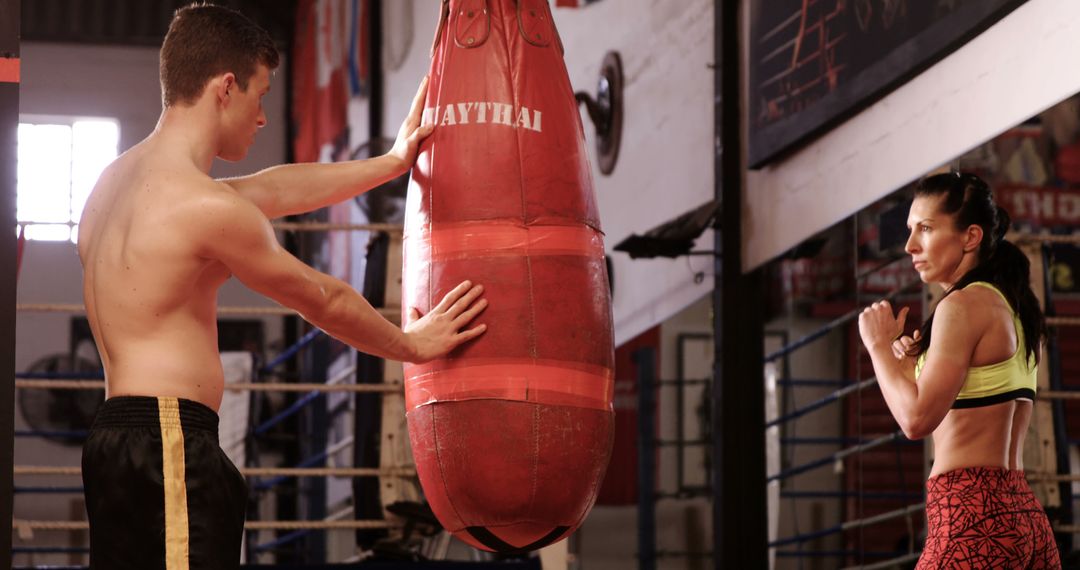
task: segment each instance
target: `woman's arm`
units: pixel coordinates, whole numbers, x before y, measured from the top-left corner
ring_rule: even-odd
[[[934,320],[930,346],[919,379],[915,378],[914,367],[909,358],[897,358],[893,348],[893,341],[902,331],[907,309],[902,309],[898,318],[894,318],[891,307],[887,301],[878,302],[864,310],[859,319],[860,334],[870,355],[881,391],[891,412],[905,434],[909,439],[920,439],[932,433],[947,414],[962,386],[976,345],[982,333],[973,321],[970,304],[972,300],[962,291],[957,291],[944,299],[937,307]]]

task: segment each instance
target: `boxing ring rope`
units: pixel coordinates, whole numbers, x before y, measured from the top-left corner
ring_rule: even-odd
[[[89,430],[16,430],[14,434],[17,437],[46,437],[69,438],[84,438],[88,436]]]
[[[1069,400],[1080,399],[1080,390],[1064,390],[1062,391],[1047,391],[1038,393],[1036,397],[1037,399],[1056,400]]]
[[[904,500],[917,501],[922,499],[922,495],[911,493],[866,493],[860,494],[848,491],[781,491],[780,498],[811,499],[820,499],[831,498],[846,499],[860,497],[865,500],[876,500],[891,501]]]
[[[223,389],[236,392],[307,392],[306,396],[253,430],[255,436],[262,433],[302,410],[306,405],[328,392],[363,393],[401,393],[404,387],[399,384],[355,384],[343,383],[356,372],[356,366],[349,366],[324,382],[246,382],[226,384]],[[416,468],[380,468],[322,467],[313,465],[324,461],[353,440],[348,438],[291,467],[237,467],[241,474],[246,478],[268,477],[272,479],[252,482],[253,491],[266,491],[290,477],[392,477],[415,479]],[[398,528],[403,525],[383,520],[325,520],[321,521],[249,521],[244,525],[247,531],[272,530],[292,530],[298,531],[260,546],[270,548],[316,530],[349,530]],[[18,389],[101,390],[105,389],[104,372],[16,373],[15,385]],[[255,371],[256,377],[269,374],[325,334],[320,329],[314,329]],[[82,470],[76,466],[13,466],[13,474],[21,476],[79,476]],[[16,521],[15,528],[22,532],[37,530],[86,530],[87,521]],[[15,492],[25,494],[61,493],[76,494],[84,492],[82,487],[66,486],[25,486],[14,488]],[[283,308],[224,308],[219,308],[219,314],[270,315],[291,315],[297,313]],[[69,304],[23,304],[18,310],[38,312],[83,312],[84,306]],[[17,435],[43,437],[51,436],[86,437],[86,431],[51,432],[27,430]],[[394,317],[401,315],[399,309],[382,309],[384,314]],[[56,552],[53,548],[45,547],[35,551]],[[86,552],[85,548],[72,551]]]
[[[222,316],[303,316],[294,310],[283,307],[226,307],[217,307],[217,315]],[[48,303],[20,303],[16,305],[16,311],[21,312],[57,313],[85,314],[85,306],[80,304]],[[392,320],[400,319],[401,315],[400,307],[385,307],[376,309],[383,316]]]
[[[48,486],[16,486],[13,490],[13,494],[80,494],[84,492],[84,488],[80,486],[76,487]]]
[[[303,232],[312,231],[363,231],[403,233],[403,224],[378,223],[372,224],[335,223],[319,222],[273,222],[273,226],[275,230],[287,231],[299,231]]]
[[[369,529],[384,529],[395,528],[403,526],[380,520],[332,520],[312,521],[296,520],[294,521],[245,521],[245,530],[346,530]],[[82,531],[90,529],[88,521],[61,521],[27,520],[14,519],[13,526],[16,530],[69,531]]]
[[[1023,234],[1020,233],[1010,236],[1015,243],[1020,244],[1024,243],[1045,244],[1074,245],[1080,246],[1080,234],[1065,235],[1043,234]]]
[[[861,391],[877,384],[876,378],[871,378],[835,391],[811,403],[785,415],[768,422],[765,425],[766,429],[772,427],[782,424],[800,417],[834,402],[839,401],[852,393]]]
[[[778,381],[777,385],[786,387],[815,386],[819,387],[842,386],[833,392],[767,423],[766,428],[775,427],[796,419],[876,384],[876,378],[854,383],[828,380]],[[801,543],[899,518],[909,517],[926,509],[923,502],[896,510],[842,523],[826,529],[796,535],[771,541],[767,546],[774,548]],[[846,448],[837,452],[781,471],[767,477],[767,482],[780,481],[830,464],[839,465],[844,459],[886,444],[905,440],[901,431],[896,432]],[[826,335],[837,328],[855,320],[862,311],[860,307],[842,315],[799,339],[767,355],[764,361],[772,362]],[[911,552],[895,558],[869,564],[861,564],[851,567],[867,569],[886,568],[918,560],[920,552]],[[1080,235],[1070,236],[1021,236],[1020,240],[1031,240],[1046,243],[1065,243],[1080,246]],[[845,492],[789,491],[780,493],[782,498],[823,498],[827,496],[848,496]],[[1036,396],[1042,400],[1063,400],[1080,399],[1080,391],[1044,390]],[[1063,475],[1035,473],[1026,475],[1029,481],[1070,482],[1080,481],[1080,475]],[[1049,327],[1063,327],[1080,326],[1080,317],[1047,315],[1046,322]],[[776,550],[777,556],[848,556],[848,551],[796,552]],[[803,444],[825,444],[837,441],[830,438],[783,438],[780,445]],[[856,275],[858,281],[904,257],[899,257]],[[885,299],[892,300],[901,292],[922,282],[915,281],[897,288],[886,295]],[[1080,525],[1055,525],[1055,532],[1080,532]],[[868,497],[860,489],[857,495],[864,501]]]
[[[316,383],[231,383],[224,386],[225,391],[285,392],[315,392],[319,393],[334,392],[375,393],[397,393],[403,391],[403,386],[391,384],[339,384],[331,385]],[[39,389],[102,390],[106,387],[103,380],[84,379],[68,380],[33,380],[15,379],[15,388],[26,389]]]
[[[1053,317],[1047,317],[1046,322],[1047,326],[1056,327],[1063,327],[1080,326],[1080,317],[1068,316],[1055,316]]]
[[[274,369],[283,364],[314,342],[324,334],[320,329],[314,328],[305,334],[292,345],[273,358],[267,363],[258,369],[257,374],[263,374],[272,373]]]
[[[343,467],[237,467],[241,474],[246,477],[272,476],[293,477],[374,477],[385,476],[407,478],[416,477],[416,469],[408,468],[365,468]],[[15,476],[35,475],[40,476],[81,476],[81,468],[77,466],[35,466],[17,465],[12,467]]]
[[[896,432],[879,437],[865,443],[846,448],[829,455],[779,472],[767,477],[767,482],[779,481],[797,475],[831,464],[836,464],[854,454],[864,452],[886,444],[895,442],[904,439],[902,432],[898,430]]]
[[[862,528],[899,518],[909,517],[925,509],[925,504],[921,502],[903,508],[842,523],[826,529],[805,533],[801,533],[769,542],[767,547],[776,549],[793,544],[799,544],[822,537]],[[780,481],[830,464],[837,465],[847,458],[890,443],[907,442],[900,430],[893,432],[843,449],[815,460],[783,470],[767,477],[767,482]],[[839,389],[805,406],[767,423],[767,428],[781,425],[877,384],[875,377]],[[816,331],[790,344],[802,346],[808,343],[807,338],[813,340],[825,336],[820,331]],[[814,556],[808,552],[776,550],[777,556]],[[784,498],[805,498],[816,497],[823,492],[808,492],[804,497],[792,492]],[[847,552],[822,551],[819,556],[848,556]],[[804,444],[833,442],[829,437],[811,441],[797,441]],[[818,381],[811,385],[835,385],[835,381]],[[782,349],[772,354],[774,359],[784,355]],[[846,322],[844,318],[851,319],[847,314],[836,321]],[[856,494],[865,499],[862,492]],[[786,443],[794,443],[789,439]]]
[[[403,224],[381,223],[358,224],[348,223],[304,222],[286,222],[278,221],[271,224],[274,230],[294,232],[351,231],[361,231],[403,233]],[[72,228],[76,227],[78,223],[69,221],[56,223],[49,222],[49,225],[65,225]],[[29,225],[34,225],[38,222],[18,222],[17,227],[21,229]]]
[[[285,410],[253,430],[255,435],[263,433],[302,410],[307,405],[328,392],[345,393],[401,393],[404,387],[399,384],[347,384],[342,382],[357,371],[353,365],[325,382],[246,382],[226,384],[223,389],[234,392],[307,392],[307,394]],[[291,467],[249,467],[237,468],[244,477],[274,477],[266,481],[253,482],[253,490],[265,490],[290,477],[395,477],[415,479],[415,468],[364,468],[311,466],[324,461],[352,440],[348,438]],[[290,530],[299,531],[260,546],[270,548],[313,530],[347,530],[400,528],[402,524],[379,520],[324,520],[320,521],[246,521],[245,530]],[[16,373],[15,389],[104,390],[105,386],[103,371],[98,373]],[[402,224],[350,224],[315,222],[274,222],[273,229],[288,232],[362,231],[402,233]],[[256,378],[270,373],[326,333],[314,328],[291,346],[255,371]],[[295,310],[279,307],[217,307],[218,316],[299,316]],[[87,521],[32,521],[14,520],[14,527],[21,532],[36,530],[84,530],[89,527]],[[21,303],[16,305],[17,312],[85,314],[85,305],[65,303]],[[80,475],[80,467],[13,466],[15,475]],[[16,493],[82,493],[82,487],[43,486],[14,488]],[[86,437],[86,431],[41,431],[25,430],[15,435],[30,437]],[[401,318],[401,307],[390,306],[377,308],[381,315],[395,322]],[[22,552],[58,552],[57,548],[18,548]],[[88,552],[88,548],[65,548],[71,552]]]
[[[903,517],[910,517],[926,507],[920,502],[908,507],[842,523],[830,528],[777,539],[768,543],[778,557],[827,556],[847,556],[861,554],[857,552],[839,551],[801,551],[801,545],[807,541],[853,530]],[[816,379],[778,380],[776,385],[788,387],[839,387],[820,398],[765,423],[766,429],[780,426],[877,385],[876,377],[861,381],[827,380]],[[845,459],[888,444],[907,444],[902,432],[898,430],[867,441],[855,437],[856,444],[830,454],[767,476],[766,483],[777,482],[829,465],[841,465]],[[787,344],[765,356],[764,363],[776,361],[844,326],[857,320],[863,308],[858,306],[794,341]],[[920,280],[912,280],[889,291],[883,298],[893,301],[902,294],[923,286]],[[780,499],[822,498],[833,493],[824,491],[788,492],[780,491]],[[840,439],[820,438],[810,441],[797,438],[783,438],[781,448],[795,444],[820,444],[837,443]],[[899,261],[904,256],[898,256],[856,276],[857,281]],[[793,544],[800,544],[798,551],[786,551],[779,548]],[[889,557],[897,552],[863,553]],[[855,495],[862,500],[868,499],[860,489]],[[888,498],[909,497],[904,493],[895,493]]]
[[[915,513],[922,512],[925,508],[925,503],[917,503],[909,506],[864,518],[845,522],[826,529],[803,534],[777,540],[769,543],[769,547],[779,547],[803,542],[842,532],[874,525],[894,519],[907,517]]]
[[[327,391],[339,391],[337,390],[312,390],[289,407],[263,423],[252,430],[253,435],[261,435],[300,411],[310,403]],[[399,385],[387,384],[340,384],[348,376],[356,372],[356,368],[354,364],[343,370],[324,384],[314,384],[314,386],[324,386],[328,387],[349,386],[364,389],[354,390],[350,389],[341,391],[370,392],[377,392],[386,393],[403,391],[403,387]]]
[[[844,386],[856,382],[851,379],[777,379],[777,386],[794,387],[827,387]]]
[[[814,331],[792,342],[765,356],[764,361],[768,363],[787,355],[821,338],[841,326],[857,319],[863,307],[857,307],[825,324]],[[890,301],[894,300],[901,294],[922,285],[921,281],[915,280],[899,286],[887,293],[883,298]]]
[[[766,423],[765,428],[777,426],[817,410],[827,405],[840,400],[854,392],[859,392],[877,384],[876,378],[871,378],[835,391],[813,402]],[[1080,399],[1080,390],[1074,391],[1044,391],[1037,394],[1037,399]]]

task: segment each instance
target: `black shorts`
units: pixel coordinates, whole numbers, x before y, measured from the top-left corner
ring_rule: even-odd
[[[247,483],[218,445],[218,415],[203,404],[178,398],[130,397],[108,398],[99,410],[83,450],[82,471],[90,530],[90,568],[97,570],[176,570],[235,569],[239,567],[247,498]]]

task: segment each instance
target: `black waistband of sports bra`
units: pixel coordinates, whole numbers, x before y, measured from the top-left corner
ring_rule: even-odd
[[[93,424],[94,428],[133,427],[155,427],[170,422],[162,419],[162,410],[165,409],[168,417],[168,409],[178,407],[180,423],[184,430],[199,430],[217,433],[219,421],[217,413],[201,403],[181,398],[161,398],[160,406],[158,397],[138,396],[118,396],[106,400],[98,410]]]
[[[1024,399],[1035,400],[1035,391],[1029,388],[1020,388],[1000,394],[978,398],[962,399],[955,400],[952,409],[962,409],[982,407],[993,405],[1017,399]]]

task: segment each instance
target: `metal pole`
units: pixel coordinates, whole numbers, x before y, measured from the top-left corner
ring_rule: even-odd
[[[741,101],[741,36],[740,1],[717,0],[714,5],[715,31],[715,124],[717,145],[714,158],[715,194],[722,207],[715,248],[720,255],[715,264],[717,285],[713,294],[715,343],[713,403],[714,440],[713,447],[716,468],[713,472],[714,565],[718,569],[747,568],[767,568],[767,512],[765,460],[763,341],[761,270],[744,273],[741,260],[742,244],[741,206],[744,176],[741,127],[743,113]]]
[[[16,243],[14,239],[16,222],[15,204],[16,200],[17,129],[19,110],[19,44],[20,0],[0,0],[0,198],[0,228],[7,226],[6,239],[0,242],[6,244],[0,248],[0,267],[6,267],[2,273],[8,277],[0,280],[0,322],[8,323],[0,333],[0,370],[5,370],[4,391],[8,396],[0,399],[0,466],[14,465],[14,378],[11,373],[15,370]],[[8,467],[0,470],[0,566],[9,565],[12,559],[13,471]]]
[[[656,450],[655,442],[656,436],[655,422],[656,404],[655,381],[655,351],[650,348],[642,348],[632,355],[637,370],[638,409],[638,570],[656,570],[655,492]]]
[[[1069,469],[1069,450],[1067,428],[1065,420],[1065,401],[1058,399],[1051,402],[1057,469],[1059,473],[1067,473]],[[1046,361],[1043,366],[1048,366],[1051,391],[1063,390],[1060,347],[1057,335],[1053,332],[1047,336]],[[1044,314],[1049,317],[1056,316],[1052,291],[1053,283],[1050,270],[1051,252],[1051,244],[1044,244],[1038,250],[1037,255],[1041,256],[1042,275],[1044,288]],[[1074,522],[1074,508],[1071,482],[1060,482],[1059,487],[1061,506],[1061,521],[1069,523]],[[1063,552],[1070,552],[1073,547],[1073,535],[1069,533],[1057,533],[1056,537]]]

